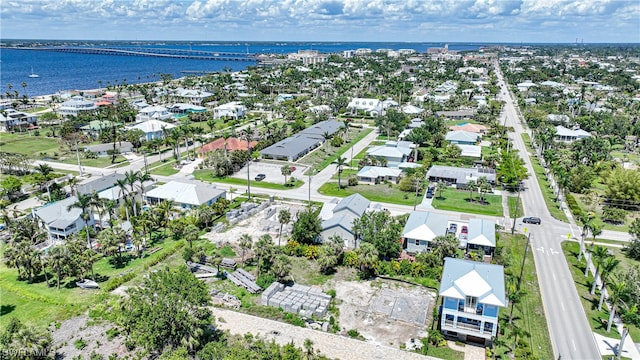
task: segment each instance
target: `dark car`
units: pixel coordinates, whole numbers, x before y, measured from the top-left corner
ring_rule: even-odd
[[[456,234],[457,230],[457,224],[455,223],[451,223],[447,231],[447,233],[454,234]]]
[[[257,174],[255,178],[256,181],[261,181],[265,179],[266,177],[266,175],[261,173],[262,174]]]
[[[526,217],[522,219],[523,223],[534,224],[541,224],[541,219],[538,217]]]

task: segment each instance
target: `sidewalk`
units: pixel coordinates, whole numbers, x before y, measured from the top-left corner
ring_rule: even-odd
[[[617,352],[620,340],[606,337],[596,333],[594,333],[594,337],[599,349],[602,356],[615,356]],[[635,360],[640,360],[640,352],[629,336],[625,340],[625,342],[621,353],[622,358],[629,358]]]

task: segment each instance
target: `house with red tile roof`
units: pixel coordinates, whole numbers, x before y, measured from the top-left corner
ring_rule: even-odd
[[[215,140],[202,146],[198,151],[199,157],[204,157],[208,153],[215,150],[224,150],[226,145],[226,150],[231,152],[239,150],[247,150],[247,141],[242,139],[236,138],[227,138],[226,140],[223,138],[219,138]],[[258,142],[256,141],[249,142],[249,146],[254,149]]]

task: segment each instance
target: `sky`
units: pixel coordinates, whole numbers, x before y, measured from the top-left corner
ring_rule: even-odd
[[[640,0],[1,0],[0,5],[0,39],[118,40],[264,41],[367,41],[414,42],[457,42],[572,43],[577,41],[587,43],[618,42],[640,43]]]

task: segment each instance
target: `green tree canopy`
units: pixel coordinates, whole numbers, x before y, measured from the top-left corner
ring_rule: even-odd
[[[291,237],[294,240],[302,244],[313,244],[322,230],[321,221],[319,215],[320,209],[309,208],[303,211],[302,211],[297,214],[297,220],[294,222]]]

